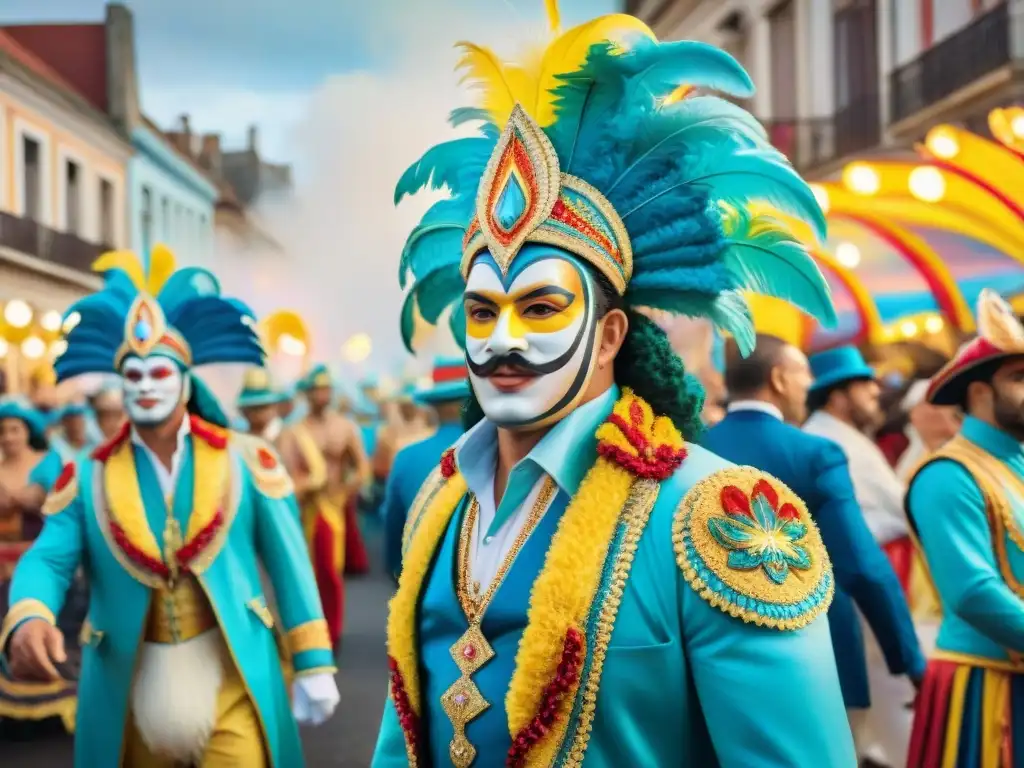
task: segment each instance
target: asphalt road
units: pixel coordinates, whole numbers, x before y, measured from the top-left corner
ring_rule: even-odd
[[[391,593],[391,582],[383,575],[374,574],[348,581],[345,631],[340,655],[338,680],[341,702],[332,720],[322,726],[302,730],[308,768],[368,768],[378,730],[386,691],[387,671],[384,635],[387,602]],[[70,768],[72,764],[72,739],[61,731],[37,734],[31,741],[17,742],[0,739],[0,764],[5,768]],[[375,564],[380,564],[380,557],[375,557]]]

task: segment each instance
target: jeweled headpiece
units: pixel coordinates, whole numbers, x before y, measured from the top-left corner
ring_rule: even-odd
[[[482,95],[479,107],[454,110],[451,124],[480,123],[479,135],[434,146],[401,177],[396,189],[396,201],[425,187],[446,188],[451,198],[434,203],[408,238],[401,258],[400,283],[414,277],[402,314],[403,337],[410,348],[418,316],[432,325],[451,306],[451,327],[460,343],[465,336],[460,294],[474,256],[487,249],[501,269],[506,271],[526,242],[558,246],[591,264],[625,299],[625,304],[708,318],[735,337],[741,349],[750,350],[755,336],[744,290],[784,298],[828,325],[836,322],[829,289],[814,261],[783,219],[761,213],[766,204],[806,224],[823,240],[826,220],[810,188],[771,144],[762,126],[744,109],[700,89],[749,98],[754,88],[744,69],[728,54],[704,43],[688,41],[660,43],[643,23],[627,15],[609,15],[553,36],[548,48],[525,64],[503,62],[491,51],[470,43],[460,44],[465,53],[460,66]],[[555,28],[558,10],[549,1],[547,5]]]
[[[211,363],[243,363],[261,366],[264,356],[263,348],[254,329],[255,321],[252,311],[240,301],[221,296],[219,283],[209,270],[196,267],[176,268],[174,254],[165,246],[155,245],[150,255],[148,271],[134,253],[123,251],[105,253],[94,263],[93,269],[104,276],[104,286],[101,290],[74,303],[65,313],[66,326],[74,315],[78,320],[66,334],[67,348],[53,363],[59,382],[84,373],[117,373],[128,356],[145,357],[161,355],[174,359],[183,370]],[[193,397],[206,412],[201,415],[219,423],[223,416],[215,400],[198,379],[193,379]]]

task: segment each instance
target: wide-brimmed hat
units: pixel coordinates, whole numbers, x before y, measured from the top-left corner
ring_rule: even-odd
[[[300,391],[304,392],[325,387],[334,389],[334,380],[326,364],[320,363],[313,366],[304,377],[301,378],[296,384],[296,388]]]
[[[928,401],[936,405],[963,405],[968,385],[975,381],[986,380],[991,374],[992,369],[990,365],[1017,357],[1024,357],[1024,328],[1010,306],[995,292],[989,289],[983,289],[979,297],[977,310],[978,316],[978,337],[963,345],[952,359],[932,378],[928,393]]]
[[[237,398],[236,405],[239,409],[252,408],[278,404],[287,399],[287,394],[274,386],[270,373],[264,368],[252,368],[247,370],[243,378],[243,387]]]
[[[420,387],[413,393],[413,398],[416,403],[423,405],[430,405],[463,400],[469,397],[470,391],[466,361],[464,357],[439,357],[435,359],[431,376],[432,382],[430,386]]]
[[[809,361],[815,381],[810,390],[812,392],[818,392],[848,382],[862,380],[872,380],[876,377],[874,369],[865,361],[860,351],[850,344],[838,347],[812,355]]]

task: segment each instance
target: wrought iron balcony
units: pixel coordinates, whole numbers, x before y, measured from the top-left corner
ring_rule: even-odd
[[[29,218],[19,217],[6,212],[0,212],[0,245],[53,264],[91,274],[91,266],[97,257],[113,247],[85,242],[76,235],[55,231]]]
[[[1004,2],[979,17],[966,27],[924,52],[914,60],[894,70],[890,75],[890,123],[897,123],[938,102],[1011,62],[1008,4]]]
[[[835,136],[832,118],[812,118],[810,119],[780,119],[765,121],[764,125],[773,146],[788,157],[795,168],[800,171],[807,171],[825,164],[835,156]]]

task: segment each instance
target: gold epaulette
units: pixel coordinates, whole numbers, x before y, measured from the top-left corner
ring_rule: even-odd
[[[68,462],[64,467],[56,482],[42,505],[41,514],[48,517],[60,513],[70,506],[77,496],[79,488],[78,471],[75,462]]]
[[[273,499],[285,498],[293,493],[294,489],[292,480],[277,452],[266,440],[255,436],[232,432],[232,442],[239,451],[252,476],[257,489],[264,495]]]
[[[801,499],[779,480],[752,467],[733,467],[712,474],[691,488],[676,510],[673,526],[673,541],[677,562],[688,584],[708,603],[745,622],[783,630],[802,628],[828,609],[835,589],[832,567],[819,532]]]

